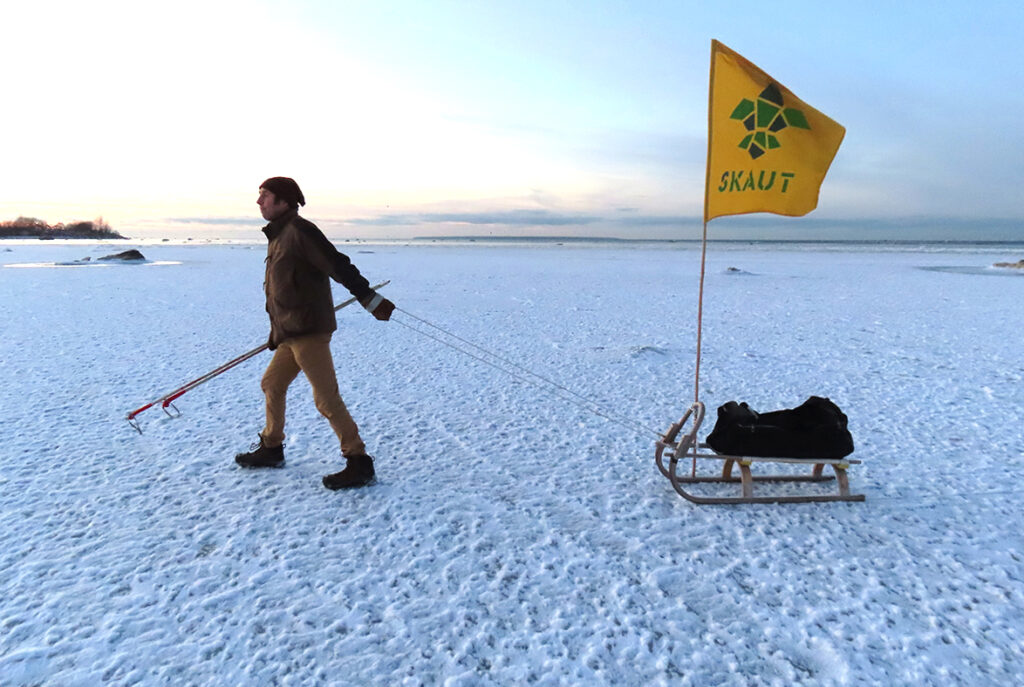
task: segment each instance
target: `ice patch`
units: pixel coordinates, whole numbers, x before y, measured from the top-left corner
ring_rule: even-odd
[[[919,266],[918,269],[935,272],[968,275],[979,275],[996,276],[1019,277],[1024,276],[1024,270],[1018,269],[989,266],[954,265],[950,266]]]
[[[157,266],[182,265],[181,261],[168,260],[154,261],[78,261],[56,262],[16,263],[2,265],[3,267],[18,268],[108,268],[124,266]]]

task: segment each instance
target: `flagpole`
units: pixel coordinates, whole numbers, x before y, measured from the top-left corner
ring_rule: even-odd
[[[712,143],[713,101],[715,66],[715,55],[717,44],[717,40],[712,40],[710,64],[708,99],[708,129],[704,199],[700,272],[698,299],[696,352],[694,389],[694,405],[700,402],[700,373],[702,346],[703,324],[703,300],[706,266],[707,240],[707,227],[709,219],[709,201]],[[693,453],[691,471],[691,476],[696,476],[697,442],[695,441],[692,447]]]
[[[698,301],[697,328],[696,361],[695,367],[694,400],[695,404],[700,401],[700,369],[702,345],[702,329],[703,299],[707,245],[707,227],[709,219],[709,201],[712,143],[713,107],[713,91],[715,72],[715,53],[718,42],[712,39],[710,65],[708,100],[708,129],[703,217],[702,244]]]
[[[702,250],[701,257],[698,301],[697,326],[696,358],[695,369],[694,398],[695,403],[700,401],[700,372],[702,345],[702,329],[703,299],[705,276],[706,253],[707,239],[707,223],[706,220],[703,224]]]

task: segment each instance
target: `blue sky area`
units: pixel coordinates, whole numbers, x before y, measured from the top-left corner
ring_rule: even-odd
[[[739,217],[713,220],[711,237],[1024,239],[1020,112],[1024,110],[1024,4],[1011,2],[849,3],[795,2],[363,2],[215,0],[150,3],[99,0],[90,3],[42,1],[5,9],[9,31],[0,45],[7,91],[20,106],[5,106],[0,220],[27,214],[53,222],[102,216],[123,233],[152,236],[174,229],[215,234],[256,231],[258,182],[275,174],[297,178],[309,202],[303,212],[336,237],[386,238],[431,235],[590,235],[629,238],[694,238],[699,236],[704,183],[710,41],[716,38],[754,62],[807,102],[845,126],[848,133],[822,189],[818,210],[803,218]]]

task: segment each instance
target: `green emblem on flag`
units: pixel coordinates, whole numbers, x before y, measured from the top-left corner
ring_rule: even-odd
[[[781,144],[775,134],[788,126],[809,130],[811,128],[804,114],[798,109],[784,106],[782,94],[773,82],[759,94],[756,102],[744,98],[733,111],[729,118],[741,121],[749,133],[739,142],[739,147],[747,151],[752,159],[756,159],[770,150],[780,148]]]

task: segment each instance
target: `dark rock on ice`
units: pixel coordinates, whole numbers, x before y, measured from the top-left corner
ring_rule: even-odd
[[[1021,260],[1015,263],[1005,262],[998,262],[994,264],[995,267],[1004,268],[1024,269],[1024,260]]]
[[[146,259],[141,252],[135,249],[132,249],[119,253],[98,258],[98,260],[105,261],[144,261]]]

